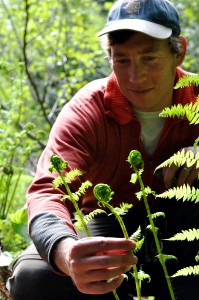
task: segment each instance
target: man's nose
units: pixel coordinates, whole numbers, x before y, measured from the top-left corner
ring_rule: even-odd
[[[134,82],[140,82],[145,79],[146,75],[146,73],[143,66],[141,64],[134,62],[132,62],[129,68],[128,73],[129,81],[136,83]]]

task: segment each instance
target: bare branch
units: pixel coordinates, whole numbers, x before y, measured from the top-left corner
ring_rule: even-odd
[[[29,10],[30,4],[29,6],[28,0],[25,0],[25,10],[26,12],[25,25],[23,39],[23,53],[25,66],[25,70],[30,83],[33,89],[36,96],[36,98],[41,107],[43,114],[47,122],[51,127],[52,125],[52,123],[48,117],[44,106],[44,102],[42,98],[41,98],[36,84],[29,70],[28,64],[27,47],[27,35],[28,31],[29,15]],[[45,99],[45,96],[44,97]]]

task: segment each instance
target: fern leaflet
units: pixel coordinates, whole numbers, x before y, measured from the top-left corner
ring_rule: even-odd
[[[75,193],[71,193],[71,195],[64,194],[61,198],[61,202],[62,200],[63,202],[67,200],[74,201],[78,202],[77,201],[79,200],[79,196]]]
[[[183,202],[188,201],[192,202],[197,203],[199,202],[199,189],[194,188],[196,187],[191,187],[187,184],[186,186],[185,184],[179,187],[175,187],[168,190],[161,194],[155,196],[158,198],[166,198],[171,199],[175,197],[177,201],[178,200],[183,199]]]
[[[145,187],[144,190],[136,193],[136,198],[137,196],[138,200],[141,200],[144,194],[147,196],[150,194],[153,194],[154,196],[154,191],[152,191],[150,187]]]
[[[157,219],[155,218],[161,217],[165,218],[165,213],[163,212],[157,212],[152,214],[151,215],[152,219]]]
[[[95,216],[100,214],[103,213],[107,213],[103,210],[101,209],[97,209],[91,212],[87,215],[86,214],[83,218],[85,222],[85,224],[88,224]],[[82,231],[84,227],[82,223],[82,221],[78,214],[75,214],[75,218],[76,222],[75,221],[74,225],[76,229],[77,230],[81,232],[82,232]]]
[[[143,271],[141,270],[139,270],[137,276],[138,274],[138,278],[141,282],[142,281],[147,279],[149,283],[151,281],[151,277]],[[134,273],[129,273],[133,276],[131,277],[135,277]]]
[[[121,202],[120,207],[115,207],[114,210],[116,213],[116,214],[122,216],[120,215],[125,215],[133,205],[131,204],[126,203],[122,203]]]
[[[197,229],[193,228],[193,229],[186,230],[182,230],[182,231],[183,232],[179,233],[176,234],[172,237],[165,240],[174,241],[183,241],[185,240],[190,241],[199,240],[199,229]]]
[[[55,189],[62,185],[63,183],[63,182],[60,176],[57,176],[53,181],[52,183],[53,187],[53,189]]]
[[[174,256],[172,255],[160,254],[155,256],[159,259],[160,259],[160,256],[164,261],[165,262],[168,260],[176,260],[178,259]]]
[[[104,210],[100,209],[96,209],[83,217],[85,218],[84,219],[86,223],[90,222],[93,218],[94,220],[94,217],[100,214],[105,213],[106,213]]]
[[[145,238],[144,237],[140,240],[136,241],[136,246],[134,250],[134,254],[138,252],[142,247],[144,243]]]
[[[186,117],[190,124],[194,124],[195,125],[199,123],[199,113],[198,115],[199,109],[199,99],[197,99],[197,100],[194,104],[192,103],[187,104],[183,106],[182,104],[173,105],[172,107],[167,107],[160,113],[160,117],[175,117],[182,118]]]
[[[139,225],[139,228],[131,235],[129,239],[130,239],[136,242],[136,248],[134,249],[134,253],[138,252],[142,247],[144,243],[144,237],[142,237],[142,235],[141,230]]]
[[[92,183],[89,181],[85,181],[87,182],[83,182],[79,188],[78,191],[75,192],[76,195],[80,197],[82,195],[86,193],[86,189],[87,189],[92,186]]]
[[[195,153],[192,151],[191,150],[187,151],[183,150],[179,151],[173,155],[167,160],[165,161],[156,168],[155,171],[161,168],[170,166],[173,164],[174,164],[179,167],[183,166],[186,162],[187,167],[189,168],[194,165],[196,165],[196,168],[199,168],[199,152]]]
[[[172,277],[184,276],[193,275],[199,275],[199,265],[194,265],[196,266],[190,266],[177,271],[176,273],[171,276]]]
[[[199,85],[199,75],[197,74],[191,74],[184,76],[179,79],[174,88],[175,89],[182,88],[187,86],[196,85],[194,86]]]
[[[140,226],[139,227],[130,237],[130,239],[135,241],[136,242],[141,239],[142,236]]]
[[[70,183],[77,177],[82,176],[82,172],[81,171],[77,169],[72,169],[74,170],[70,170],[67,174],[66,172],[64,179],[65,177],[65,181],[68,183]]]

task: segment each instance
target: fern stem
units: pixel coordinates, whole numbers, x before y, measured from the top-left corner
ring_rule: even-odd
[[[119,296],[118,295],[116,290],[113,290],[112,292],[116,300],[120,300]]]
[[[58,174],[59,172],[60,178],[61,178],[64,185],[71,201],[72,202],[77,213],[80,219],[83,226],[88,237],[92,236],[91,235],[88,228],[86,223],[82,215],[81,210],[80,210],[78,205],[72,194],[72,193],[65,179],[60,170],[57,170]]]
[[[170,293],[171,299],[171,300],[175,300],[175,297],[173,289],[171,282],[166,266],[161,249],[160,243],[157,235],[157,231],[153,220],[148,202],[147,196],[145,192],[145,188],[140,174],[137,168],[135,166],[133,167],[136,173],[140,186],[144,201],[145,206],[147,213],[152,230],[156,246],[159,256],[160,263],[161,263],[167,284]]]
[[[120,215],[115,212],[114,208],[107,202],[103,202],[103,205],[107,207],[116,218],[118,221],[122,230],[123,234],[126,239],[129,239],[129,236],[124,223],[123,220]],[[133,265],[133,269],[135,281],[137,295],[137,299],[140,300],[141,300],[141,293],[139,280],[138,275],[137,266],[135,265]]]

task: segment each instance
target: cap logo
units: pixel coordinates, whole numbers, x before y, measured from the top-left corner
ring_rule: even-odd
[[[125,5],[125,9],[127,14],[139,14],[142,7],[144,3],[145,3],[149,0],[130,0],[124,4],[127,4]]]

